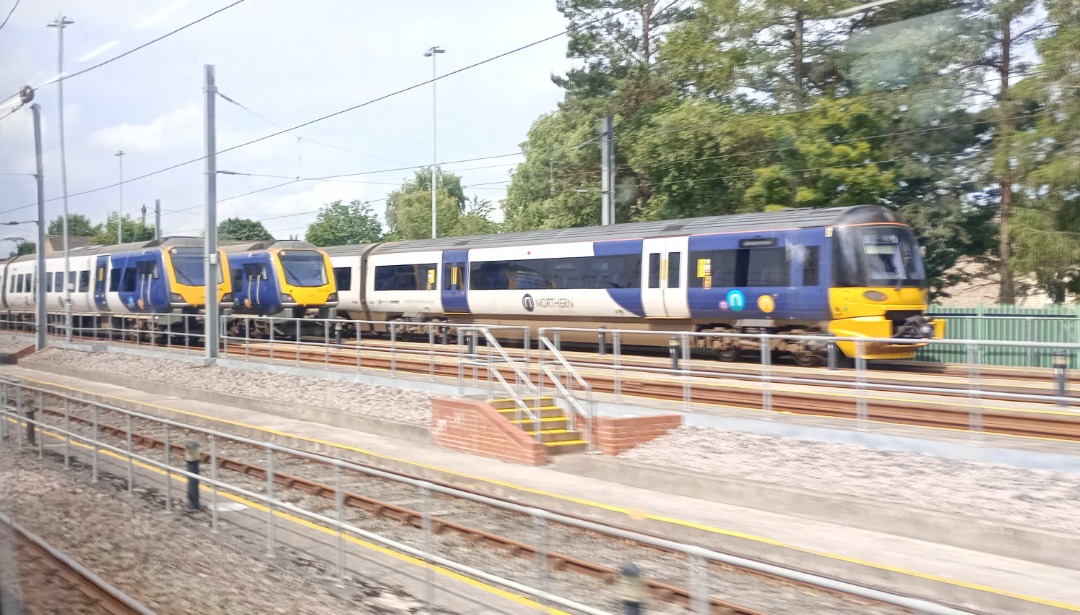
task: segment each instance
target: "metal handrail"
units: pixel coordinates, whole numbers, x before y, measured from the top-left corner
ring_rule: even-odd
[[[586,393],[590,410],[594,410],[592,395],[592,385],[583,378],[566,358],[544,334],[542,328],[539,333],[539,340],[542,345],[540,355],[541,379],[540,383],[541,395],[543,391],[543,376],[545,375],[552,381],[560,395],[564,398],[574,411],[570,417],[571,430],[574,428],[574,413],[579,414],[588,422],[590,433],[587,439],[590,452],[593,448],[593,440],[591,433],[595,411],[591,412],[582,407],[574,395],[572,390],[563,385],[560,378],[556,376],[551,366],[545,363],[545,355],[543,351],[545,347],[551,351],[552,355],[567,374],[577,381]]]
[[[463,370],[466,365],[486,368],[489,379],[493,377],[498,381],[514,403],[516,420],[522,420],[522,414],[532,421],[534,428],[533,438],[539,439],[540,424],[538,411],[534,412],[519,393],[517,386],[523,386],[530,395],[536,397],[538,405],[541,392],[531,380],[527,372],[520,367],[509,355],[488,328],[471,326],[458,328],[462,332],[466,334],[476,332],[484,336],[489,353],[488,361],[484,362],[462,358],[459,363],[459,386],[463,379]],[[510,384],[492,361],[490,352],[493,348],[505,363],[512,369],[515,375],[515,387]]]

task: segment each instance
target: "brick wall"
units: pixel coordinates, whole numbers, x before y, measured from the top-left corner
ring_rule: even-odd
[[[504,461],[528,465],[544,465],[548,462],[544,445],[527,435],[491,406],[483,402],[459,398],[433,398],[432,403],[432,441],[435,445]]]
[[[595,418],[595,427],[592,432],[596,450],[607,455],[616,455],[662,435],[681,426],[683,417],[678,414],[625,417],[614,417],[600,416]]]

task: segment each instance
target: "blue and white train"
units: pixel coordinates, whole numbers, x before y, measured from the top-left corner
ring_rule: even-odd
[[[163,333],[183,322],[185,317],[199,313],[205,306],[203,242],[197,238],[168,238],[157,240],[110,246],[88,246],[70,250],[67,284],[74,326],[80,328],[125,330],[133,336],[146,336]],[[36,255],[30,254],[0,262],[0,301],[7,323],[33,322],[35,307],[35,286],[38,282]],[[64,258],[60,253],[46,256],[42,282],[45,286],[46,310],[51,313],[65,312]],[[218,286],[218,304],[229,301],[228,279]]]
[[[826,352],[828,336],[914,339],[941,338],[944,324],[927,316],[927,281],[919,249],[908,226],[892,212],[876,205],[812,210],[807,209],[582,228],[325,248],[333,265],[339,300],[339,315],[349,319],[400,322],[426,321],[544,327],[612,328],[672,332],[697,331],[820,335],[822,343],[778,339],[772,349],[789,354],[800,364],[813,364]],[[729,361],[758,346],[753,339],[696,338],[700,349],[712,351]],[[908,358],[914,355],[915,345],[883,342],[866,344],[867,359]],[[663,336],[627,335],[624,344],[667,343]],[[842,352],[852,357],[855,344],[839,343]]]

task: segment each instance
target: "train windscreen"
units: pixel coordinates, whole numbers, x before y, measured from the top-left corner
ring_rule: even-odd
[[[912,287],[923,288],[927,285],[925,270],[919,249],[910,230],[902,227],[838,228],[834,267],[835,285],[851,287],[870,286]]]
[[[171,254],[171,260],[173,267],[174,273],[177,283],[190,286],[201,286],[205,285],[205,280],[204,259],[201,251],[195,250],[190,251],[176,251]]]
[[[301,287],[318,287],[328,284],[326,267],[324,257],[320,252],[312,250],[283,250],[279,255],[279,260],[288,284]]]

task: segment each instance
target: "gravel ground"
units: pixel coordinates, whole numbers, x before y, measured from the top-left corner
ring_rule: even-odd
[[[4,337],[0,337],[0,353],[13,353],[34,345],[33,341],[12,340]]]
[[[0,500],[6,513],[59,549],[161,615],[199,613],[210,615],[242,613],[265,613],[323,615],[352,613],[385,615],[423,612],[422,604],[386,589],[354,579],[344,590],[333,589],[333,579],[315,569],[274,565],[230,546],[229,538],[211,536],[190,519],[190,514],[162,516],[160,497],[151,490],[137,488],[138,499],[126,500],[109,493],[108,489],[123,489],[122,481],[104,479],[94,488],[73,475],[57,469],[53,454],[40,461],[32,455],[14,455],[8,447],[0,447]],[[35,579],[23,580],[29,586]]]
[[[82,369],[122,374],[129,377],[235,395],[301,404],[353,415],[360,415],[399,422],[428,425],[431,417],[431,396],[426,393],[312,377],[304,377],[213,366],[201,367],[184,361],[130,356],[118,353],[94,353],[50,348],[34,355],[31,361]]]
[[[816,493],[901,504],[907,507],[931,509],[935,511],[1052,530],[1080,530],[1076,509],[1080,502],[1080,474],[1056,471],[1023,469],[1010,466],[929,456],[912,453],[881,451],[853,445],[808,441],[770,435],[750,434],[702,428],[684,427],[620,455],[625,460],[681,469],[718,477],[800,489]]]

